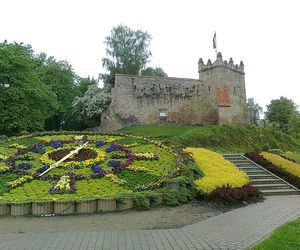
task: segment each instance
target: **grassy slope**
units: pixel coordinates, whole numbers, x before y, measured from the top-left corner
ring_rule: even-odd
[[[298,163],[300,164],[300,153],[287,153],[284,155],[292,159],[293,159]]]
[[[169,125],[138,125],[125,128],[120,130],[120,132],[132,134],[148,136],[156,139],[160,139],[168,142],[173,145],[177,146],[204,147],[221,152],[244,152],[254,150],[259,150],[263,147],[267,146],[269,148],[278,148],[285,151],[290,150],[300,151],[300,142],[289,136],[278,131],[266,128],[251,126],[236,125],[204,126],[191,126]]]
[[[296,220],[288,223],[280,227],[272,233],[270,237],[265,240],[257,245],[253,248],[250,249],[255,250],[269,250],[282,249],[289,250],[300,249],[300,218]]]

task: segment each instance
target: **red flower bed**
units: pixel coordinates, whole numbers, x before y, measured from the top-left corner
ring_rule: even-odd
[[[206,196],[209,201],[217,202],[215,203],[221,203],[225,205],[230,205],[234,204],[238,202],[247,201],[257,201],[262,198],[261,192],[255,187],[254,187],[250,185],[245,185],[245,186],[237,188],[233,188],[229,186],[224,186],[217,188]]]
[[[80,150],[77,155],[74,155],[70,158],[66,160],[66,162],[71,161],[76,161],[81,162],[90,159],[95,159],[97,156],[97,152],[91,149],[87,148],[84,148]],[[55,161],[58,161],[71,152],[71,150],[75,150],[73,149],[63,149],[53,152],[49,153],[48,156],[51,159]]]

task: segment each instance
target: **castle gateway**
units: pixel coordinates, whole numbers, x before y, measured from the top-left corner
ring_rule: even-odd
[[[102,114],[101,126],[103,131],[111,131],[135,124],[185,124],[194,125],[199,124],[203,125],[214,124],[249,124],[246,101],[245,80],[244,66],[242,60],[239,65],[234,65],[233,60],[230,58],[229,62],[223,61],[221,53],[218,53],[216,61],[213,64],[209,59],[206,65],[201,58],[198,63],[199,80],[193,79],[166,77],[156,77],[116,74],[112,86],[111,95],[112,101],[107,111]]]

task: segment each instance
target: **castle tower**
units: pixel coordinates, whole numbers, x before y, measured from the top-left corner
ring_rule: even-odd
[[[235,65],[232,58],[229,59],[229,62],[223,61],[221,52],[219,52],[214,63],[213,64],[209,59],[206,65],[200,57],[198,64],[199,79],[203,84],[215,101],[218,111],[218,124],[225,124],[229,123],[242,124],[249,124],[246,99],[245,80],[244,65],[242,60],[239,65]]]

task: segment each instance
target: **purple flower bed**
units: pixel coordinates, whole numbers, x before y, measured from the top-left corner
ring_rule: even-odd
[[[119,150],[118,149],[118,148],[116,144],[112,144],[107,148],[105,150],[106,154],[107,153],[111,152]]]
[[[31,175],[27,170],[23,169],[16,169],[13,171],[19,175]]]
[[[93,172],[93,173],[98,174],[104,172],[103,168],[102,168],[96,164],[93,164],[91,167],[91,168]]]
[[[56,141],[51,141],[51,145],[50,143],[51,147],[52,147],[56,149],[59,148],[63,148],[63,142],[58,140],[54,140]]]
[[[103,141],[95,141],[95,144],[97,148],[98,148],[105,145],[107,143]]]
[[[113,167],[120,167],[122,163],[120,161],[112,160],[108,162],[108,166]]]
[[[37,173],[41,174],[42,173],[51,167],[48,165],[46,165],[42,167],[37,169],[36,172]]]
[[[44,144],[40,143],[38,143],[34,145],[31,150],[35,153],[40,154],[46,153],[45,152],[45,148]]]
[[[32,168],[33,167],[32,164],[31,164],[27,162],[23,162],[21,163],[17,165],[16,164],[16,169],[21,170],[22,169],[27,170]]]

